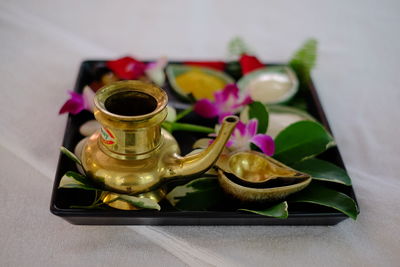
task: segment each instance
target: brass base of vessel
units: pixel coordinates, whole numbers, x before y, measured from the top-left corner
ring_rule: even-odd
[[[125,201],[119,200],[115,200],[118,196],[118,194],[111,192],[104,192],[100,197],[103,203],[113,208],[123,210],[140,210],[141,208],[135,206]],[[136,195],[135,196],[135,197],[144,198],[148,198],[154,200],[154,201],[159,202],[164,198],[166,194],[166,190],[165,187],[161,187],[156,190]]]

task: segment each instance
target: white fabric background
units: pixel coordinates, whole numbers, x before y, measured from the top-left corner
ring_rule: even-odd
[[[0,174],[0,266],[150,266],[154,265],[181,266],[395,266],[400,262],[399,224],[400,178],[400,111],[399,47],[400,1],[119,1],[4,1],[0,1]],[[55,170],[67,116],[57,116],[59,108],[67,98],[66,91],[73,87],[80,62],[85,59],[110,58],[131,54],[143,59],[154,58],[165,55],[172,59],[225,59],[227,42],[235,35],[242,35],[264,61],[286,61],[307,37],[316,37],[320,43],[318,65],[313,75],[320,97],[355,188],[361,211],[358,221],[347,220],[334,227],[272,227],[266,226],[218,227],[74,226],[51,214],[48,209]]]

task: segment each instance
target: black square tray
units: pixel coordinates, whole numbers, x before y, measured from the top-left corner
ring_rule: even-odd
[[[76,189],[58,189],[59,182],[64,173],[70,170],[76,170],[75,166],[67,157],[60,153],[58,165],[54,183],[50,207],[51,212],[73,224],[88,225],[333,225],[349,217],[333,209],[306,203],[291,203],[289,210],[289,217],[285,219],[279,219],[261,216],[256,214],[241,212],[233,210],[198,211],[179,211],[169,208],[158,211],[147,210],[133,211],[127,211],[111,209],[99,210],[70,208],[71,205],[89,205],[93,199],[93,195],[88,191]],[[75,145],[84,137],[79,134],[79,127],[86,121],[94,118],[90,112],[83,111],[77,115],[69,115],[62,145],[73,152]],[[94,69],[104,64],[105,60],[88,60],[81,64],[75,87],[75,92],[81,92],[85,86],[95,79]],[[308,111],[330,131],[330,128],[322,108],[312,81],[307,84],[308,89],[306,98]],[[176,132],[174,134],[180,145],[183,153],[189,152],[193,142],[203,136],[199,134],[192,134]],[[337,147],[333,147],[318,157],[345,168]],[[168,81],[164,88],[168,93],[169,101],[177,106],[184,105],[171,91]],[[334,185],[335,189],[344,193],[356,200],[352,186]],[[189,121],[200,120],[196,115],[187,117]],[[280,64],[267,64],[271,66]]]

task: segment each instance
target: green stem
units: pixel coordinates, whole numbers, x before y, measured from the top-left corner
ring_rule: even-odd
[[[193,107],[190,107],[177,114],[175,121],[175,122],[181,119],[187,115],[191,112],[193,111]]]
[[[206,133],[213,133],[214,131],[214,129],[208,127],[197,125],[185,123],[172,122],[164,121],[162,125],[165,129],[172,133],[174,131],[188,131]]]
[[[213,133],[215,129],[207,127],[192,124],[182,123],[173,123],[172,128],[174,130],[189,131],[207,133]]]

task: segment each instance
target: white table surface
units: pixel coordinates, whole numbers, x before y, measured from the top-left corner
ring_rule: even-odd
[[[4,1],[0,2],[0,200],[0,266],[253,266],[400,266],[400,140],[400,109],[399,49],[400,1],[157,1]],[[171,59],[225,59],[227,42],[235,35],[242,35],[264,61],[286,61],[307,37],[317,37],[320,46],[318,64],[313,75],[320,97],[356,191],[361,211],[357,222],[348,219],[338,225],[329,227],[213,226],[154,227],[150,226],[75,226],[49,213],[50,196],[66,119],[56,113],[67,98],[66,91],[73,88],[79,65],[83,59],[114,58],[128,54],[144,59],[166,55]]]

